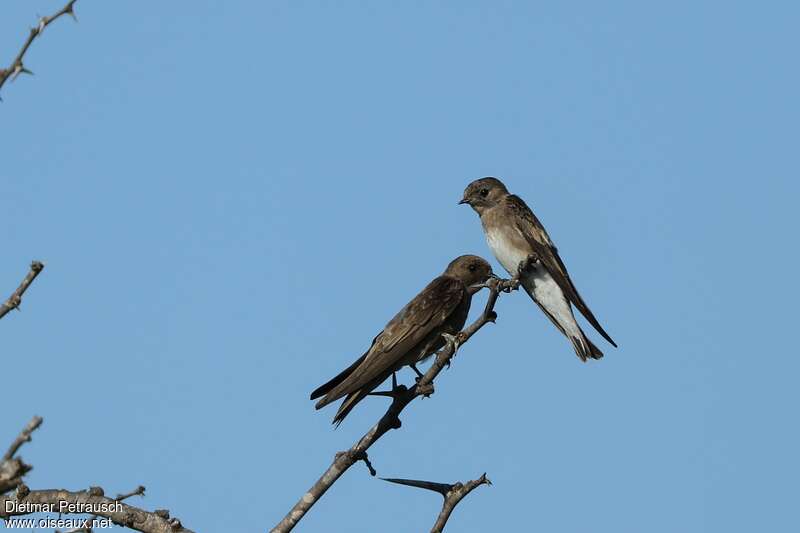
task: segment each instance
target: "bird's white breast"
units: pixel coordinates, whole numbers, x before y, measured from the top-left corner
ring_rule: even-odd
[[[485,233],[488,245],[497,259],[509,274],[513,275],[517,272],[519,264],[527,259],[528,255],[528,251],[518,246],[513,239],[509,238],[508,232],[518,231],[516,229],[506,228],[502,229],[494,228],[487,228]]]

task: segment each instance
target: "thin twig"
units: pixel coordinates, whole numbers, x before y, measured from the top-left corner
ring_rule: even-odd
[[[90,509],[100,517],[108,518],[115,524],[145,533],[193,533],[189,530],[184,528],[178,519],[170,517],[167,510],[158,510],[151,512],[105,497],[102,488],[93,487],[85,491],[73,492],[61,489],[31,491],[24,483],[18,487],[14,497],[0,496],[0,518],[5,519],[37,512],[37,505],[49,505],[62,514],[85,514],[86,510],[80,511],[79,509]]]
[[[39,261],[33,261],[30,266],[30,270],[17,289],[0,307],[0,320],[10,311],[14,309],[18,309],[21,303],[23,295],[28,288],[44,268],[44,264]]]
[[[4,493],[17,487],[22,481],[23,476],[33,468],[18,458],[14,457],[24,443],[31,441],[31,434],[41,425],[43,420],[41,417],[35,416],[31,420],[12,443],[8,450],[0,460],[0,494]]]
[[[427,481],[403,479],[381,478],[386,481],[399,484],[430,490],[438,493],[442,495],[444,499],[443,506],[430,533],[441,533],[457,504],[473,490],[482,484],[492,485],[485,473],[476,480],[471,480],[465,483],[458,482],[451,484],[436,483]]]
[[[92,526],[99,515],[94,514],[89,518],[85,520],[83,527],[75,528],[65,532],[66,533],[92,533]],[[145,496],[145,486],[138,486],[136,489],[128,493],[118,495],[113,501],[120,502],[134,496]],[[57,529],[55,533],[60,533]]]
[[[466,342],[487,323],[494,322],[497,316],[493,310],[500,293],[515,289],[518,285],[518,274],[510,280],[490,279],[483,285],[491,290],[482,314],[456,337],[455,343],[452,339],[438,352],[432,365],[412,388],[398,387],[392,394],[393,401],[381,419],[357,442],[349,450],[337,453],[331,465],[306,493],[300,499],[283,519],[272,529],[270,533],[285,533],[291,531],[310,509],[347,469],[366,456],[366,451],[389,430],[401,427],[399,415],[407,405],[419,396],[428,396],[434,392],[433,381],[450,362],[460,345]]]
[[[11,460],[23,444],[31,441],[33,432],[40,427],[43,421],[43,418],[39,416],[34,416],[16,438],[2,458],[3,461]]]
[[[65,6],[51,16],[45,16],[40,18],[37,26],[30,28],[28,36],[21,49],[9,67],[5,69],[0,69],[0,90],[9,78],[13,81],[21,74],[34,74],[24,66],[23,59],[30,46],[37,37],[41,36],[45,28],[54,21],[64,15],[68,14],[77,21],[74,12],[74,5],[78,0],[70,0]]]

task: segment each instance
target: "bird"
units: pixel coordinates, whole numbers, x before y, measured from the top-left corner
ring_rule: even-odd
[[[470,308],[472,295],[478,291],[473,289],[493,276],[491,266],[485,259],[474,255],[462,255],[450,262],[444,272],[433,280],[392,318],[373,340],[369,349],[345,370],[312,392],[310,400],[321,398],[316,404],[316,410],[344,397],[333,420],[337,427],[353,408],[359,402],[390,376],[407,364],[421,377],[416,364],[428,358],[445,344],[447,336],[458,334],[464,325]]]
[[[506,187],[498,178],[485,177],[471,182],[466,188],[459,204],[469,204],[479,215],[488,245],[497,259],[509,274],[519,275],[520,284],[557,328],[568,338],[579,358],[585,362],[590,358],[599,359],[603,357],[602,351],[586,336],[574,317],[572,306],[578,309],[591,325],[613,346],[618,346],[603,328],[576,289],[554,243],[537,217],[521,198],[510,193]]]

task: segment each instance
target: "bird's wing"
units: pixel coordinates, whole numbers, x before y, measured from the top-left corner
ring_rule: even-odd
[[[613,346],[617,346],[611,337],[607,334],[580,295],[574,285],[562,260],[555,246],[540,221],[522,199],[515,195],[509,195],[505,203],[512,213],[516,225],[536,253],[537,258],[548,271],[569,300],[583,315],[592,326]]]
[[[373,340],[371,344],[370,349],[355,361],[348,367],[333,378],[313,391],[310,396],[311,401],[326,394],[342,382],[357,368],[361,365],[381,334],[378,334]]]
[[[323,396],[329,392],[335,387],[346,379],[358,366],[362,364],[365,359],[367,354],[365,353],[347,368],[330,380],[316,389],[311,393],[310,398],[312,400]]]
[[[435,279],[399,312],[390,321],[376,338],[371,348],[359,366],[353,369],[345,379],[326,394],[316,407],[321,407],[358,389],[382,376],[387,377],[397,366],[412,348],[421,342],[436,328],[442,325],[466,295],[467,287],[459,280],[446,276],[440,276]]]

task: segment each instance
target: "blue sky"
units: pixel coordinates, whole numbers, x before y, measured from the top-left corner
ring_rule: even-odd
[[[621,348],[614,349],[590,332],[607,357],[586,366],[522,292],[500,298],[498,322],[472,339],[438,381],[436,395],[407,409],[403,428],[385,437],[369,453],[380,475],[451,482],[487,473],[495,485],[478,489],[454,512],[448,530],[639,533],[784,531],[796,522],[798,350],[796,346],[798,149],[797,3],[589,2],[80,2],[77,24],[61,19],[31,48],[25,64],[37,74],[3,87],[0,188],[5,232],[0,233],[0,294],[11,293],[34,257],[48,265],[22,306],[1,322],[4,401],[0,441],[7,444],[34,413],[46,420],[21,456],[36,467],[27,479],[32,488],[104,486],[112,494],[147,485],[146,508],[167,508],[198,531],[263,531],[276,523],[326,467],[336,451],[349,447],[384,412],[385,399],[365,400],[337,431],[330,426],[335,407],[316,413],[307,394],[359,356],[386,321],[459,253],[490,256],[475,213],[456,204],[470,179],[498,175],[534,209],[549,230],[585,299]],[[297,531],[403,532],[429,529],[441,504],[437,495],[383,483],[356,464],[303,520]],[[60,2],[7,2],[0,10],[0,52],[10,62],[34,17],[60,8]]]

